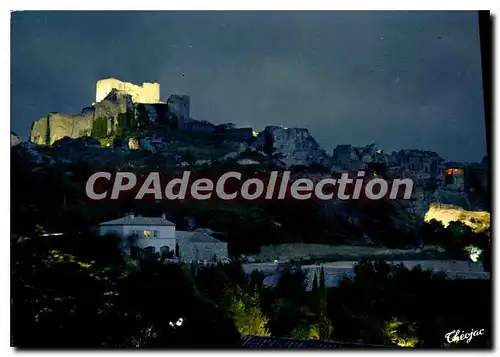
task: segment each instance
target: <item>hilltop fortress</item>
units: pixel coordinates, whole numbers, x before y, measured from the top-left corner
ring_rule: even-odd
[[[96,81],[96,101],[89,107],[84,108],[80,114],[66,114],[55,112],[50,113],[46,116],[34,122],[31,129],[30,140],[39,145],[51,145],[58,140],[65,137],[74,138],[94,135],[97,126],[105,126],[105,134],[109,135],[116,132],[121,117],[125,115],[137,119],[141,111],[146,113],[149,120],[153,122],[166,117],[177,121],[176,127],[187,129],[197,121],[189,119],[190,97],[185,95],[171,95],[166,103],[160,100],[160,83],[144,83],[140,86],[112,78]]]
[[[476,199],[471,200],[466,188],[473,183],[478,190],[488,188],[488,170],[487,161],[477,164],[464,165],[459,163],[445,162],[436,152],[417,150],[401,150],[397,152],[387,153],[372,144],[362,147],[353,146],[349,144],[336,146],[331,155],[322,149],[306,128],[286,128],[279,126],[268,126],[258,134],[250,128],[238,128],[229,123],[217,125],[206,121],[190,118],[190,96],[171,94],[164,103],[160,95],[160,83],[145,83],[137,85],[111,78],[96,81],[96,102],[85,108],[78,114],[51,113],[33,123],[30,136],[31,142],[38,145],[51,145],[63,138],[75,139],[88,136],[92,137],[104,147],[121,148],[123,142],[128,143],[128,148],[148,150],[152,152],[179,137],[189,140],[204,137],[222,144],[227,141],[239,144],[239,148],[224,155],[223,159],[238,158],[249,159],[258,151],[272,153],[275,149],[280,164],[286,167],[320,165],[330,173],[351,172],[371,167],[381,171],[383,175],[394,178],[409,178],[413,180],[415,187],[411,201],[404,201],[404,207],[428,220],[435,219],[446,223],[458,217],[467,221],[470,226],[475,226],[474,220],[483,220],[467,213],[483,209],[486,203]],[[179,155],[173,155],[177,164],[181,165]]]
[[[103,79],[96,82],[96,103],[103,101],[113,89],[125,92],[130,95],[132,100],[135,103],[156,104],[164,103],[160,99],[160,83],[149,83],[145,82],[140,86],[130,83],[121,81],[113,78]]]

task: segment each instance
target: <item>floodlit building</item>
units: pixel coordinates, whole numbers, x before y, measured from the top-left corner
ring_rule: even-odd
[[[228,257],[227,243],[221,241],[212,236],[210,230],[202,229],[197,229],[191,232],[185,231],[176,231],[176,224],[166,219],[164,215],[161,217],[143,217],[129,214],[124,217],[117,219],[101,223],[99,226],[99,232],[101,236],[110,235],[121,237],[121,249],[135,258],[147,254],[158,254],[162,256],[176,257],[182,261],[195,262],[203,262],[226,261]]]
[[[176,245],[175,224],[167,220],[164,216],[160,217],[142,217],[129,214],[124,217],[117,219],[101,223],[99,229],[100,235],[114,235],[122,238],[122,243],[121,248],[128,253],[133,253],[134,248],[150,250],[153,253],[165,254],[169,252],[175,252]]]

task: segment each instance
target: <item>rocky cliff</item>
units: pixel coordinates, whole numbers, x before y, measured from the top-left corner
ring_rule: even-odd
[[[30,138],[32,142],[41,145],[51,145],[56,141],[64,137],[76,138],[87,135],[90,135],[94,118],[92,113],[84,113],[77,115],[67,115],[59,113],[51,113],[46,117],[34,122],[31,131]]]
[[[281,161],[288,166],[299,165],[324,164],[329,158],[325,151],[319,145],[316,141],[310,134],[308,130],[304,128],[286,128],[278,126],[267,126],[255,139],[251,146],[267,153],[274,150],[274,153],[281,155]]]
[[[10,145],[11,147],[19,145],[21,142],[20,137],[15,134],[16,133],[11,132],[10,137]]]
[[[81,114],[74,115],[70,115],[58,113],[52,113],[45,117],[38,120],[33,123],[30,135],[31,141],[39,145],[51,145],[55,142],[65,137],[74,138],[91,135],[96,120],[102,118],[106,120],[107,124],[107,133],[113,132],[116,128],[118,124],[118,116],[129,111],[133,111],[133,104],[130,95],[122,91],[112,90],[105,99],[91,107],[83,109]]]

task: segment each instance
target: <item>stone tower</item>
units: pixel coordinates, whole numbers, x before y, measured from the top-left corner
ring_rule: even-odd
[[[96,86],[96,103],[101,101],[114,89],[120,90],[125,92],[131,96],[134,103],[155,104],[162,103],[160,99],[160,83],[150,83],[144,82],[141,86],[126,82],[121,81],[113,78],[98,80]]]

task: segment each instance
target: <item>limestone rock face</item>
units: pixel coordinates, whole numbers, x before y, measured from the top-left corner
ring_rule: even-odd
[[[277,126],[267,126],[256,138],[252,144],[253,147],[265,150],[267,146],[275,148],[275,152],[282,155],[281,159],[287,166],[300,165],[309,165],[315,163],[323,164],[327,159],[327,154],[310,134],[308,130],[304,128],[285,128]]]
[[[19,145],[21,142],[20,137],[15,134],[11,132],[10,137],[10,145],[11,147]]]
[[[51,145],[56,141],[65,137],[76,138],[83,136],[90,135],[92,129],[93,117],[92,113],[87,112],[87,113],[76,115],[68,115],[57,113],[51,113],[45,118],[43,118],[33,123],[30,138],[32,142],[41,145]]]
[[[116,90],[112,90],[105,99],[100,102],[95,104],[94,108],[85,108],[80,115],[69,115],[58,113],[51,113],[46,117],[34,122],[31,129],[30,140],[39,145],[51,145],[56,141],[66,137],[73,138],[77,138],[91,135],[94,121],[98,118],[102,117],[108,119],[108,133],[114,131],[118,122],[118,115],[129,111],[133,111],[133,103],[130,95],[125,92]]]
[[[490,213],[485,211],[468,211],[459,206],[442,204],[432,203],[429,209],[425,216],[425,221],[428,222],[434,219],[442,223],[445,228],[452,222],[461,222],[470,227],[475,231],[479,232],[490,227]]]
[[[462,214],[467,214],[472,213],[466,217],[478,215],[482,217],[484,211],[484,207],[473,204],[470,199],[470,194],[466,192],[447,189],[446,186],[440,186],[433,190],[428,190],[423,187],[414,186],[412,195],[412,199],[408,203],[408,210],[424,220],[429,221],[434,218],[440,221],[446,226],[449,222],[458,220],[463,222],[472,227],[471,222],[467,223]]]
[[[44,145],[50,142],[50,139],[48,125],[48,121],[46,117],[33,122],[31,129],[30,136],[30,141],[36,144],[40,145]]]
[[[375,143],[362,147],[354,147],[350,145],[339,145],[334,149],[333,160],[336,171],[347,170],[361,170],[365,168],[366,164],[375,163],[382,163],[388,165],[388,157],[382,150],[375,147]]]

